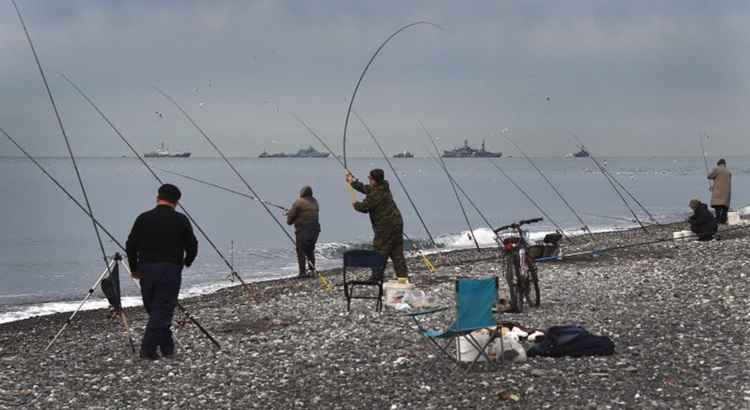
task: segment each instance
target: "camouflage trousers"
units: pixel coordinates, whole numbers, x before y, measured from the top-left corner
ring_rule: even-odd
[[[387,232],[376,232],[373,241],[374,250],[386,258],[386,264],[389,257],[391,259],[397,277],[408,277],[408,271],[404,253],[403,228],[400,227]]]

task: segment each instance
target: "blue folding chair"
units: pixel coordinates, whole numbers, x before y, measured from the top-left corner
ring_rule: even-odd
[[[385,268],[386,261],[384,257],[375,251],[355,249],[346,251],[343,256],[343,266],[342,270],[344,290],[345,297],[347,301],[347,311],[350,311],[351,299],[376,299],[376,309],[378,312],[382,310],[383,286],[383,275],[381,275],[379,281],[355,280],[349,280],[347,277],[347,268],[355,267],[358,268],[370,268],[374,271],[378,271],[382,272]],[[374,286],[378,288],[377,296],[369,296],[362,294],[354,295],[354,288],[358,286],[362,287],[367,286]]]
[[[445,330],[431,330],[425,328],[418,318],[441,311],[446,310],[450,308],[441,308],[406,314],[411,317],[417,326],[420,333],[424,336],[444,355],[449,359],[460,362],[460,349],[456,348],[456,355],[451,355],[449,351],[450,347],[458,337],[462,337],[479,352],[471,363],[468,372],[481,356],[490,361],[486,349],[498,336],[498,331],[491,331],[489,340],[481,345],[471,333],[481,329],[496,328],[497,324],[492,311],[497,301],[498,277],[482,279],[457,279],[456,284],[456,309],[457,313],[455,322]],[[444,343],[440,343],[442,339]]]

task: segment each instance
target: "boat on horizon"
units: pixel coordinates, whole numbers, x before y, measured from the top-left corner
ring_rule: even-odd
[[[393,158],[414,158],[414,156],[411,152],[407,151],[403,151],[394,155]]]
[[[585,149],[581,148],[578,152],[574,153],[570,153],[565,157],[570,158],[586,158],[590,157],[590,154]]]
[[[268,153],[265,149],[257,158],[327,158],[330,154],[328,153],[317,151],[314,147],[310,146],[308,148],[300,149],[295,154],[279,153]]]
[[[485,148],[485,140],[482,141],[481,149],[477,149],[470,147],[466,139],[463,146],[456,148],[452,150],[444,150],[442,157],[447,158],[498,158],[502,157],[502,152],[496,152],[498,153],[487,151]]]
[[[142,154],[146,158],[187,158],[191,156],[191,152],[170,152],[162,141],[160,145],[153,151]]]

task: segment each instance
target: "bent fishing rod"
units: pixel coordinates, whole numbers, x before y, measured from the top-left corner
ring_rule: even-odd
[[[645,231],[644,225],[640,220],[624,198],[613,184],[615,184],[633,200],[644,212],[655,225],[660,225],[659,223],[643,204],[608,170],[585,146],[580,138],[575,134],[571,132],[572,136],[580,143],[580,149],[584,150],[589,153],[589,156],[595,164],[608,180],[618,194],[638,223]]]
[[[123,254],[127,254],[126,249],[122,243],[104,226],[94,217],[89,213],[83,204],[77,199],[34,157],[9,134],[4,129],[0,128],[0,132],[24,154],[36,167],[40,169],[42,173],[66,195],[83,213],[91,218],[98,227],[116,246],[122,250]],[[178,300],[176,304],[181,311],[217,348],[221,348],[220,344],[213,337],[192,315]]]
[[[571,243],[575,243],[571,237],[567,235],[562,227],[553,219],[549,215],[539,204],[536,200],[535,200],[502,168],[494,161],[487,157],[487,161],[491,164],[521,193],[556,229],[563,237]]]
[[[342,167],[346,173],[353,175],[351,171],[349,170],[341,159],[319,135],[303,120],[297,114],[291,113],[292,117],[299,123],[319,142],[320,142],[329,153]],[[414,241],[403,231],[403,236],[411,243],[413,252],[414,251],[421,257],[422,261],[430,272],[435,272],[436,270],[431,262],[421,251]],[[436,248],[438,247],[436,243],[425,226],[423,225],[430,238],[432,245]],[[401,184],[401,181],[393,167],[391,167],[394,174]],[[350,191],[354,191],[348,183]],[[402,183],[402,187],[406,193],[405,187]],[[418,215],[419,215],[415,205],[413,204]],[[361,119],[355,111],[356,116]]]
[[[296,241],[287,230],[277,217],[270,209],[268,205],[237,169],[234,165],[208,135],[187,112],[178,102],[164,91],[157,87],[154,87],[156,91],[176,107],[185,118],[200,134],[219,155],[238,178],[258,201],[279,228],[290,241],[295,248],[296,246]],[[316,272],[322,284],[327,291],[331,291],[333,287],[329,280],[320,272],[314,266],[310,260],[307,267]]]
[[[463,216],[466,223],[469,229],[470,235],[474,243],[477,250],[481,249],[474,233],[474,230],[468,217],[464,206],[461,200],[454,181],[445,167],[440,167],[440,163],[438,168],[442,168],[446,175],[453,192]],[[430,141],[438,154],[439,156],[439,151],[435,143],[431,134],[427,130],[420,122],[419,124],[421,125],[427,136],[429,141]]]
[[[703,139],[704,137],[700,136],[699,139],[700,146],[702,151],[702,155],[704,163],[706,174],[707,177],[710,173],[708,163]],[[708,180],[709,190],[709,191],[712,190],[712,185],[711,180]],[[705,137],[707,139],[710,137],[707,134]]]
[[[77,161],[73,152],[69,137],[63,124],[62,118],[53,95],[49,86],[46,75],[37,53],[29,31],[22,16],[20,9],[15,0],[11,0],[33,55],[37,67],[41,76],[43,84],[52,107],[60,131],[64,140],[66,148],[70,158],[90,217],[97,242],[100,251],[105,265],[105,271],[107,275],[111,274],[110,267],[110,262],[106,252],[99,230],[94,220],[94,215],[87,191],[80,172]],[[124,312],[120,309],[119,317],[126,331],[131,347],[134,353],[133,342]],[[67,327],[72,319],[71,316],[62,328],[50,343],[44,351],[48,350]],[[105,275],[101,274],[92,288],[95,288]],[[94,292],[90,290],[89,295]]]
[[[357,112],[353,110],[354,115],[365,129],[379,150],[384,160],[385,160],[405,194],[416,214],[427,235],[428,236],[433,247],[437,248],[435,241],[414,201],[408,191],[406,187],[392,163],[376,137],[364,120]]]
[[[98,114],[124,143],[155,179],[159,184],[164,185],[163,181],[143,158],[123,134],[119,130],[109,118],[79,86],[64,74],[60,74],[72,87]],[[180,209],[196,228],[230,270],[232,276],[236,277],[240,282],[248,294],[249,299],[253,300],[253,293],[250,287],[243,279],[213,241],[204,230],[200,224],[194,219],[192,215],[184,206],[181,202],[177,202]]]
[[[276,208],[286,212],[289,209],[279,204],[267,201],[263,201],[251,195],[217,184],[184,174],[156,167],[160,171],[165,173],[181,177],[188,180],[209,186],[247,198],[254,201],[263,202],[268,205]]]
[[[356,84],[349,102],[344,125],[343,136],[343,148],[342,152],[344,168],[348,170],[347,164],[346,147],[346,139],[349,120],[355,98],[365,75],[375,59],[383,48],[396,36],[400,33],[414,26],[421,25],[429,25],[442,30],[442,27],[429,21],[417,21],[403,26],[394,32],[382,42],[370,58],[361,73]]]
[[[515,141],[501,133],[502,136],[512,144],[542,177],[566,206],[574,215],[581,224],[584,231],[589,234],[592,244],[595,243],[595,238],[589,227],[584,221],[576,210],[572,206],[553,183],[549,179],[530,157],[525,153]]]

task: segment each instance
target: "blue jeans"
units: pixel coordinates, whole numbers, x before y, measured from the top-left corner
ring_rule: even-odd
[[[155,357],[158,346],[162,355],[170,355],[175,352],[175,348],[171,330],[171,325],[181,284],[181,276],[182,266],[171,263],[143,263],[139,265],[139,269],[143,276],[141,280],[141,291],[144,307],[149,316],[141,346],[141,354],[150,357]]]

